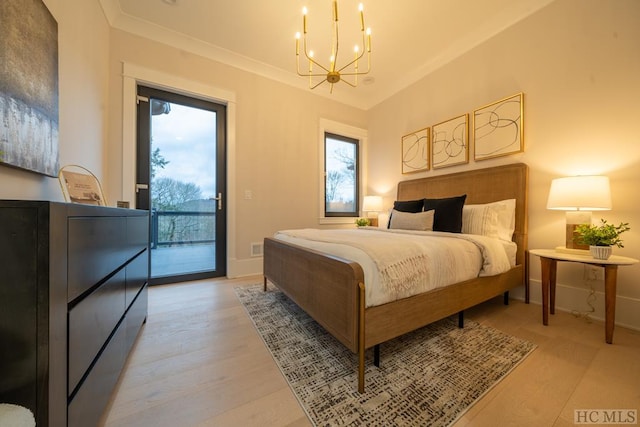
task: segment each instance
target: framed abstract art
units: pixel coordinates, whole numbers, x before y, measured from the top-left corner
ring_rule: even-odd
[[[402,147],[402,173],[405,174],[429,170],[429,151],[430,129],[429,127],[410,133],[402,137],[401,143]]]
[[[431,151],[431,164],[434,169],[439,168],[468,163],[469,159],[468,152],[468,113],[434,125],[432,126]]]
[[[54,177],[56,176],[59,168],[58,137],[59,127],[58,108],[58,30],[57,23],[42,0],[7,1],[3,0],[0,4],[0,163]]]
[[[519,93],[487,105],[474,111],[473,116],[474,142],[474,160],[481,160],[518,153],[524,151],[523,128],[523,94]]]

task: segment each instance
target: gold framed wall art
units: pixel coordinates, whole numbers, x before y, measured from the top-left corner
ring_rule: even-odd
[[[474,142],[474,160],[481,160],[518,153],[524,151],[523,125],[523,93],[519,93],[484,106],[474,111],[473,116]]]
[[[402,162],[402,173],[406,174],[429,170],[430,127],[425,128],[405,135],[401,138]]]
[[[431,165],[434,169],[439,168],[468,163],[469,159],[468,150],[468,114],[464,114],[432,126],[431,139]]]

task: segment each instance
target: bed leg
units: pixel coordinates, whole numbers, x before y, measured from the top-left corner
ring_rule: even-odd
[[[503,299],[504,305],[509,305],[509,291],[505,291],[503,295]]]
[[[358,332],[358,393],[364,393],[365,383],[364,375],[365,377],[365,290],[364,283],[360,282],[358,285],[359,289],[359,309]]]
[[[267,290],[267,278],[265,275],[263,278],[263,291],[266,292]]]
[[[529,252],[530,251],[526,250],[524,256],[524,275],[525,297],[525,303],[528,304],[530,303],[530,291],[529,268]]]
[[[376,344],[374,347],[374,366],[378,367],[379,369],[380,365],[380,344]]]
[[[458,314],[458,327],[460,328],[464,328],[464,311],[460,311]]]

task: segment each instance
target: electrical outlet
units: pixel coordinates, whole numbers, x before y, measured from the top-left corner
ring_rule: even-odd
[[[596,281],[603,280],[603,269],[600,267],[589,265],[584,265],[584,273],[583,277],[585,281]]]
[[[250,190],[245,190],[244,194],[244,198],[247,200],[251,200],[253,197],[252,191]]]

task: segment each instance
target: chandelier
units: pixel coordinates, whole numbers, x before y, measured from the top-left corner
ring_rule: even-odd
[[[358,76],[369,73],[370,69],[371,37],[371,32],[370,28],[365,29],[364,15],[363,10],[363,4],[359,3],[360,28],[360,32],[362,36],[362,41],[360,45],[356,44],[354,50],[354,55],[351,61],[341,66],[337,65],[338,61],[339,41],[338,18],[338,9],[337,0],[333,0],[333,15],[332,30],[331,53],[329,60],[329,65],[325,66],[316,60],[313,50],[309,50],[307,44],[307,8],[303,7],[303,31],[301,36],[300,32],[296,33],[296,57],[297,75],[309,78],[309,88],[314,89],[323,83],[328,82],[330,86],[330,93],[333,89],[333,85],[341,81],[346,83],[352,87],[356,87],[358,83]],[[308,62],[308,71],[301,71],[300,66],[300,40],[302,36],[302,50]],[[363,71],[359,69],[359,62],[366,53],[367,68]],[[350,79],[343,79],[348,75]],[[319,76],[322,79],[318,82]]]

